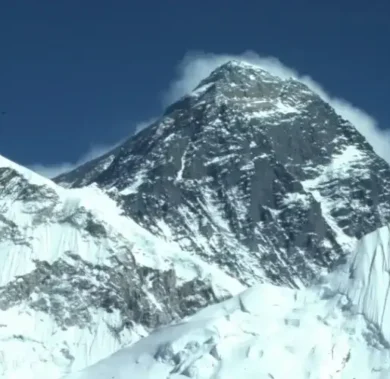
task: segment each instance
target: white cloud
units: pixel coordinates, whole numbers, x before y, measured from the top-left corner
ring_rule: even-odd
[[[304,83],[324,100],[330,104],[340,116],[352,123],[374,148],[377,154],[390,163],[390,131],[380,129],[376,120],[363,110],[358,108],[347,101],[334,96],[330,94],[317,82],[309,76],[300,74],[296,69],[288,67],[274,57],[263,57],[251,51],[238,55],[201,53],[191,53],[187,54],[178,66],[177,72],[177,76],[169,86],[163,97],[163,104],[167,105],[177,100],[184,95],[194,89],[199,82],[210,74],[214,69],[230,60],[242,60],[257,65],[275,75],[284,78],[292,77]]]
[[[258,65],[276,75],[283,77],[289,77],[294,76],[295,71],[284,66],[277,58],[269,57],[262,57],[250,51],[239,55],[200,53],[193,52],[187,54],[179,64],[177,68],[177,77],[170,83],[168,90],[164,93],[163,100],[163,105],[165,106],[170,104],[177,100],[195,88],[201,80],[208,76],[214,69],[231,60],[241,60]]]
[[[158,119],[155,117],[153,117],[145,121],[143,121],[137,124],[135,128],[134,134],[138,134],[138,133],[146,128],[155,122]]]
[[[116,147],[126,139],[123,139],[118,142],[114,144],[102,145],[97,145],[93,146],[84,154],[80,158],[73,162],[66,162],[50,164],[41,164],[39,163],[30,165],[29,168],[34,171],[45,177],[49,178],[53,178],[63,173],[68,172],[80,166],[89,161],[99,157],[103,155]],[[157,118],[151,118],[146,121],[142,121],[135,125],[134,130],[134,134],[136,134],[147,127],[154,122]]]
[[[262,57],[250,50],[240,55],[201,53],[188,53],[178,65],[176,76],[162,96],[162,104],[164,108],[195,88],[201,80],[208,76],[214,69],[232,59],[241,60],[257,65],[275,75],[284,78],[293,77],[303,82],[334,108],[338,114],[352,123],[366,138],[378,154],[390,163],[390,132],[379,129],[377,122],[373,117],[345,100],[335,97],[327,92],[321,85],[309,76],[300,73],[295,69],[287,66],[274,57]],[[45,176],[52,177],[73,169],[82,164],[107,152],[118,145],[121,141],[114,145],[102,146],[95,146],[74,163],[62,163],[50,165],[35,164],[31,168]],[[157,118],[151,118],[135,126],[134,135],[154,122]]]
[[[66,162],[51,164],[46,165],[37,163],[29,166],[29,169],[33,170],[41,175],[49,178],[53,178],[65,172],[70,171],[83,164],[106,153],[117,146],[120,142],[112,145],[97,145],[92,147],[75,162]]]

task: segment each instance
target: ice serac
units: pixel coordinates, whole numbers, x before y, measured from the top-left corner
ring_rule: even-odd
[[[348,267],[348,271],[345,275],[333,274],[335,282],[337,283],[339,292],[347,297],[351,305],[355,308],[357,313],[363,314],[369,322],[381,331],[388,348],[390,348],[390,282],[390,226],[387,225],[367,235],[360,241],[356,250],[351,259],[351,263]]]
[[[233,61],[218,68],[189,94],[170,106],[158,121],[108,154],[56,179],[58,183],[75,187],[95,183],[117,201],[126,213],[154,234],[176,242],[185,250],[190,250],[206,261],[213,262],[246,285],[262,281],[298,288],[308,284],[319,275],[341,263],[357,239],[390,221],[390,171],[388,166],[349,122],[342,119],[330,106],[303,84],[293,79],[282,79],[250,64]]]
[[[217,302],[243,289],[238,281],[228,276],[216,266],[206,264],[178,247],[153,236],[129,218],[123,217],[116,203],[95,186],[78,189],[65,189],[0,156],[0,377],[4,379],[23,378],[27,379],[58,378],[66,373],[86,367],[146,335],[154,328],[182,318],[211,303]]]
[[[241,377],[249,379],[289,378],[294,379],[385,379],[390,377],[390,339],[387,301],[389,281],[389,227],[386,226],[364,237],[346,263],[331,274],[323,277],[317,285],[297,290],[266,284],[257,285],[226,301],[206,308],[181,323],[160,329],[144,339],[85,370],[64,379],[84,379],[127,378],[130,373],[138,378],[161,379],[195,378],[200,379],[235,379]]]

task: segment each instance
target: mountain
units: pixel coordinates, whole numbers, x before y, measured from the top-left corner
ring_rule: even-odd
[[[169,107],[163,116],[148,128],[106,155],[55,179],[58,184],[78,188],[93,183],[113,197],[128,216],[154,234],[178,243],[184,250],[192,251],[207,262],[213,262],[247,286],[262,281],[297,288],[307,285],[321,273],[326,272],[343,260],[357,239],[390,221],[390,171],[388,165],[374,153],[373,149],[351,124],[337,115],[333,109],[305,85],[293,79],[283,80],[253,65],[232,61],[218,68],[191,93]]]
[[[137,374],[139,378],[235,378],[240,374],[260,378],[283,378],[282,369],[296,371],[297,378],[337,378],[356,378],[387,378],[389,332],[386,327],[388,283],[387,270],[388,226],[390,219],[390,168],[355,129],[309,88],[294,79],[280,79],[253,65],[232,61],[216,69],[185,97],[168,107],[159,120],[108,153],[50,181],[0,156],[0,377],[6,379],[58,379],[67,373],[71,379],[120,379]],[[346,361],[361,364],[361,373],[348,368]],[[317,371],[333,362],[335,371]]]

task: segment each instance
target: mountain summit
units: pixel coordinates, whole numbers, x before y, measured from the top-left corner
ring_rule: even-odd
[[[332,108],[302,83],[292,79],[281,79],[253,65],[232,60],[216,69],[190,93],[168,108],[163,116],[147,129],[104,156],[56,179],[58,183],[75,187],[95,183],[118,201],[125,213],[154,234],[173,241],[209,262],[214,262],[247,286],[262,280],[294,287],[304,286],[339,262],[350,250],[355,240],[383,225],[390,218],[390,173],[388,165],[374,153],[372,148],[350,123],[338,116]]]
[[[67,374],[73,379],[143,378],[195,379],[227,378],[283,378],[295,372],[295,378],[359,378],[388,378],[390,371],[389,355],[390,333],[385,322],[388,312],[388,256],[390,209],[390,169],[355,128],[305,85],[291,78],[282,79],[246,62],[231,61],[216,69],[191,92],[167,108],[161,118],[108,153],[50,181],[0,156],[0,378],[57,379]],[[360,371],[351,368],[360,363]]]

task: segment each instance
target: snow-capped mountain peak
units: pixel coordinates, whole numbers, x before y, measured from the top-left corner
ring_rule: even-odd
[[[374,372],[372,378],[384,379],[388,375],[386,344],[388,333],[384,321],[387,314],[387,239],[385,229],[390,220],[390,169],[352,125],[338,116],[332,108],[304,85],[294,80],[276,77],[255,66],[240,62],[229,62],[214,71],[189,94],[167,108],[163,116],[147,128],[103,156],[55,179],[56,184],[4,159],[0,159],[0,374],[3,378],[55,379],[94,363],[127,345],[135,345],[75,377],[93,379],[110,377],[123,378],[140,370],[138,378],[230,378],[247,373],[246,377],[271,378],[286,377],[284,369],[306,378],[355,378],[351,364],[357,364],[362,353],[367,354],[361,373]],[[124,372],[112,371],[118,357],[129,360]],[[275,366],[268,357],[279,356],[289,364]],[[170,325],[138,343],[134,343],[163,325]],[[318,328],[325,344],[318,343],[312,328]],[[232,297],[229,301],[190,316],[206,307]],[[384,366],[378,366],[378,355],[383,354]],[[372,352],[374,343],[380,353]],[[260,359],[264,364],[252,366]],[[152,374],[145,367],[157,370]],[[242,294],[250,286],[257,286]]]
[[[299,112],[300,107],[294,109],[294,105],[301,105],[310,98],[317,97],[307,86],[291,78],[282,78],[271,74],[258,66],[241,61],[232,60],[215,69],[211,74],[200,82],[197,87],[182,99],[168,108],[165,114],[169,114],[174,109],[180,108],[181,105],[190,103],[194,110],[203,104],[209,102],[220,105],[227,105],[230,99],[234,99],[236,106],[242,103],[249,111],[252,107],[256,111],[260,111],[265,108],[270,116],[269,110],[275,102],[275,113],[279,112],[286,113],[295,113]],[[264,110],[263,117],[267,114]]]
[[[125,212],[150,231],[166,239],[176,241],[184,250],[190,250],[210,262],[216,262],[229,274],[238,278],[247,285],[262,281],[300,287],[309,283],[322,272],[326,272],[350,252],[355,240],[385,224],[390,215],[390,171],[388,165],[374,153],[372,148],[350,123],[338,116],[332,108],[304,85],[294,80],[276,77],[253,65],[233,61],[222,65],[205,78],[193,92],[168,107],[163,117],[141,133],[133,137],[105,156],[55,180],[60,183],[70,183],[75,187],[94,183],[117,199]],[[108,165],[100,169],[109,156],[113,156]]]
[[[231,60],[215,69],[209,76],[202,80],[194,90],[196,92],[198,88],[208,84],[220,85],[224,84],[231,87],[235,87],[240,84],[248,86],[251,84],[273,83],[286,82],[286,80],[271,74],[258,66],[247,63],[243,61]]]

